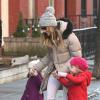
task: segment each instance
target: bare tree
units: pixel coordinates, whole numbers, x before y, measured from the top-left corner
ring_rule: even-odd
[[[97,31],[95,35],[95,46],[96,50],[95,57],[95,65],[93,71],[93,75],[98,79],[100,79],[100,1],[98,0],[98,7],[97,20],[97,24],[96,22],[97,27]]]

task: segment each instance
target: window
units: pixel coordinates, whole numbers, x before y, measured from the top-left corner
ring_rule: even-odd
[[[96,16],[97,16],[97,0],[93,0],[93,15]]]
[[[49,0],[49,6],[53,6],[54,8],[54,0]]]
[[[86,0],[81,0],[81,16],[85,17],[87,12],[86,9],[87,9],[86,6],[87,5]]]

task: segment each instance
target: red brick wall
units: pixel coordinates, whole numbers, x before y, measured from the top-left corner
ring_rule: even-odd
[[[44,13],[45,9],[49,4],[49,0],[36,0],[35,2],[36,8],[36,12],[37,16],[40,16]]]
[[[30,0],[9,0],[9,30],[10,34],[12,33],[16,30],[16,26],[18,22],[19,14],[20,10],[23,14],[23,17],[26,18],[28,18],[28,8],[29,10],[28,5],[28,1]],[[67,8],[65,8],[65,3],[64,1],[66,0],[54,0],[55,4],[54,3],[55,10],[55,14],[57,18],[64,17],[65,15],[65,9],[67,12],[68,17],[70,15],[74,15],[79,14],[79,12],[80,12],[78,8],[77,7],[77,3],[79,3],[78,0],[67,0]],[[39,17],[44,13],[45,9],[49,4],[49,0],[35,0],[35,7],[36,15]],[[87,7],[88,11],[87,9],[87,14],[91,14],[92,10],[91,11],[92,7],[93,6],[89,6],[92,5],[91,0],[88,0],[87,5],[90,5]],[[1,16],[1,0],[0,1],[0,18]],[[75,21],[77,19],[75,18],[71,18]],[[77,8],[78,10],[78,11],[77,13]]]
[[[30,0],[20,0],[20,11],[22,12],[24,20],[25,19],[29,18],[28,17],[28,4],[29,6],[28,1]]]
[[[18,4],[20,4],[20,0],[9,0],[9,32],[10,36],[13,32],[15,32],[18,21],[20,9],[20,5]]]
[[[81,0],[76,0],[76,15],[80,15],[81,13]]]
[[[72,21],[74,26],[75,29],[76,27],[77,20],[76,13],[77,15],[76,11],[77,7],[77,2],[76,1],[78,0],[67,0],[67,6],[66,11],[67,9],[67,13],[68,19],[69,17]]]
[[[67,0],[67,15],[76,15],[76,0]]]
[[[64,17],[64,0],[54,0],[55,4],[54,9],[55,7],[55,14],[57,18]],[[36,0],[36,4],[34,5],[37,5],[36,8],[37,15],[40,16],[44,13],[45,9],[49,4],[49,0]]]
[[[91,0],[87,0],[87,15],[92,15],[93,13],[93,0],[91,3]]]
[[[64,12],[65,13],[64,9],[65,11],[65,7],[64,0],[54,0],[55,2],[55,6],[54,4],[55,8],[55,14],[57,18],[60,18],[65,16]]]

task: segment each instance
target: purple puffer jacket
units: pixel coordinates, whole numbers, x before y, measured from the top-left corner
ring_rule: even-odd
[[[30,77],[27,82],[25,90],[22,97],[21,96],[21,100],[43,100],[43,94],[40,94],[39,92],[42,79],[41,75],[39,75],[35,77]]]

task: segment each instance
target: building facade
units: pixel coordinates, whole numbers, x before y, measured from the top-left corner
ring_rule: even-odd
[[[19,18],[19,14],[22,13],[24,21],[25,20],[27,20],[39,18],[42,14],[47,6],[53,6],[55,9],[55,15],[57,19],[62,18],[69,18],[73,21],[74,27],[75,28],[87,27],[94,26],[94,18],[96,17],[97,11],[97,0],[0,0],[0,17],[1,25],[0,40],[4,41],[3,40],[3,37],[8,37],[12,36],[16,29],[18,22]],[[2,43],[3,45],[3,42]]]

